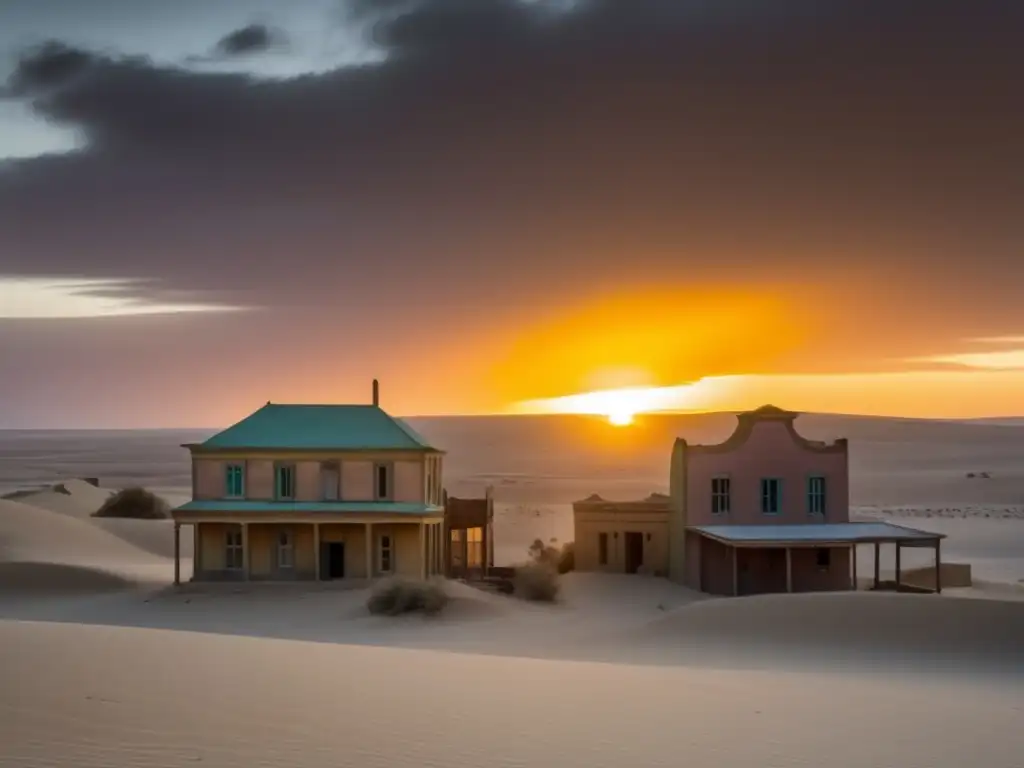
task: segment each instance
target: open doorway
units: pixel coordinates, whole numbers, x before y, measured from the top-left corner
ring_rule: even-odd
[[[326,542],[321,545],[321,573],[320,575],[322,580],[332,580],[344,578],[345,573],[344,562],[344,542]]]
[[[638,532],[625,532],[625,572],[629,574],[635,574],[643,565],[643,534]]]

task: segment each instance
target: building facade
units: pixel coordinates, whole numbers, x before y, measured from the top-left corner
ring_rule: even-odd
[[[822,540],[819,546],[729,547],[714,531],[725,526],[758,526],[758,531],[775,541],[797,532],[786,527],[849,523],[848,442],[843,438],[830,443],[807,440],[795,430],[796,413],[768,406],[739,414],[737,428],[727,440],[717,445],[691,445],[679,438],[673,449],[670,477],[671,512],[669,518],[671,556],[670,577],[698,590],[718,594],[851,589],[851,549],[848,543],[835,547]]]
[[[392,575],[423,579],[441,572],[443,549],[443,454],[400,420],[392,417],[379,407],[379,389],[375,380],[372,405],[303,405],[270,403],[202,443],[188,445],[192,463],[192,500],[173,511],[177,543],[183,526],[190,527],[194,540],[193,581],[294,581],[363,580]],[[177,556],[175,582],[181,582]]]
[[[641,502],[611,502],[595,497],[574,504],[576,567],[580,570],[659,574],[697,590],[717,595],[744,595],[775,592],[850,590],[857,588],[856,546],[871,543],[875,550],[874,586],[880,588],[879,547],[883,544],[896,544],[896,589],[900,584],[900,553],[902,547],[934,547],[938,572],[940,535],[890,524],[850,522],[848,441],[821,442],[804,439],[795,429],[796,413],[766,406],[740,415],[733,435],[718,445],[689,445],[685,439],[676,439],[670,465],[670,496],[653,496]]]

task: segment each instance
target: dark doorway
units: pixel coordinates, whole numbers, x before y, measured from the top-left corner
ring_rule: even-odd
[[[625,572],[631,574],[635,574],[643,564],[643,534],[638,532],[625,532]]]
[[[321,580],[328,580],[340,579],[344,577],[344,542],[328,542],[321,545]]]

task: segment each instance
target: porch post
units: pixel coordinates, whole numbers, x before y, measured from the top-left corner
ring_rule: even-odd
[[[199,523],[193,523],[192,527],[193,529],[193,580],[198,580],[201,569],[201,541]]]
[[[942,588],[941,565],[941,539],[937,538],[935,541],[935,579],[936,593],[941,595]]]
[[[315,581],[320,581],[321,577],[321,564],[320,541],[320,526],[319,522],[314,522],[313,527],[313,541],[314,555]]]
[[[792,586],[792,563],[791,550],[790,546],[785,548],[786,564],[786,587],[787,593],[791,593],[793,591]]]
[[[174,585],[176,586],[180,585],[180,523],[176,522],[174,524]]]
[[[242,561],[244,580],[248,581],[250,577],[250,561],[249,552],[248,529],[248,523],[246,522],[241,523],[242,543]]]
[[[850,547],[850,554],[852,566],[852,590],[856,591],[858,588],[858,578],[857,549],[855,544]]]
[[[365,555],[366,561],[365,568],[367,580],[371,580],[373,576],[373,557],[372,534],[372,524],[368,522],[364,524],[365,532]]]
[[[427,565],[428,576],[433,576],[434,574],[433,552],[434,538],[434,526],[432,523],[427,526],[427,538],[426,547],[423,555],[426,561]]]
[[[878,589],[880,585],[880,543],[876,541],[874,544],[874,588]]]
[[[418,538],[419,542],[419,571],[421,580],[425,580],[427,576],[426,565],[427,560],[426,547],[426,528],[425,523],[421,520],[419,524]]]
[[[901,549],[900,542],[896,540],[895,565],[895,579],[896,591],[899,592],[901,584]]]
[[[738,573],[738,548],[734,545],[732,548],[732,565],[733,587],[733,596],[739,596]]]

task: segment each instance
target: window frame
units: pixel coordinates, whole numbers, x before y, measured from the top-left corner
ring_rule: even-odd
[[[731,513],[731,477],[728,475],[717,475],[711,478],[711,514],[715,516],[722,515],[727,515]],[[723,492],[720,485],[716,490],[716,484],[723,484],[725,489]],[[724,499],[724,507],[721,505]]]
[[[377,571],[381,574],[393,574],[395,565],[394,560],[394,541],[393,536],[389,533],[382,533],[378,535],[377,546]],[[384,555],[387,551],[388,559],[388,568],[384,569]],[[385,542],[387,542],[387,546],[385,548]]]
[[[240,526],[236,528],[229,528],[225,531],[224,550],[225,560],[224,558],[225,570],[234,571],[239,571],[243,569],[245,564],[244,549],[244,536]],[[233,563],[237,554],[237,565]]]
[[[392,462],[375,462],[373,466],[373,488],[375,501],[389,501],[393,500],[394,485],[394,467]],[[380,473],[382,469],[385,473],[384,480],[385,478],[386,493],[381,496],[380,489]]]
[[[245,467],[244,463],[230,462],[225,464],[224,468],[225,472],[224,478],[225,482],[225,498],[232,499],[238,499],[245,498]],[[237,479],[238,489],[236,494],[234,486],[234,479]]]
[[[278,570],[295,570],[295,540],[294,533],[288,529],[280,529],[277,534],[276,547],[276,566]],[[282,557],[286,552],[288,557]]]
[[[483,568],[483,528],[478,526],[465,529],[465,538],[466,568]]]
[[[807,477],[807,491],[806,495],[807,511],[808,515],[825,518],[827,514],[827,481],[825,475],[815,474]],[[820,488],[815,488],[815,483],[819,484]]]
[[[762,515],[771,516],[777,516],[782,513],[783,503],[783,490],[782,479],[777,477],[761,478],[760,495],[761,499],[760,506]],[[771,496],[768,489],[772,487],[774,483],[775,493],[774,497],[775,505],[774,510],[768,508],[767,502]]]
[[[322,501],[339,501],[342,499],[341,488],[341,463],[338,461],[322,461],[320,464],[319,476],[320,494]],[[335,477],[335,483],[333,489],[333,497],[328,496],[325,480],[328,472],[333,472]]]
[[[274,498],[278,501],[294,501],[296,497],[297,472],[295,463],[285,462],[275,463],[274,472]],[[286,471],[289,473],[290,485],[290,494],[286,494],[282,493],[282,473]]]

